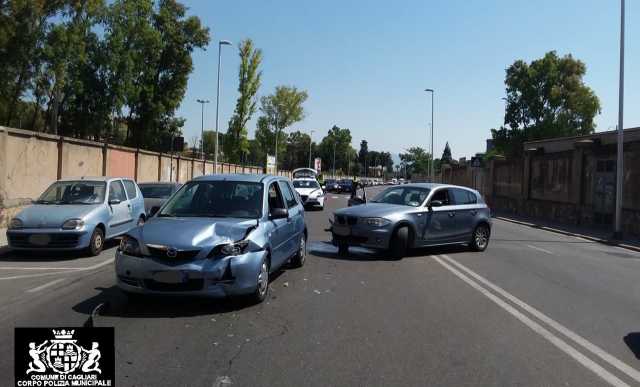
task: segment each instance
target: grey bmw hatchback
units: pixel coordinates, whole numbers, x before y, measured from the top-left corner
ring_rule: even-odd
[[[118,287],[128,295],[157,294],[192,295],[213,297],[248,295],[258,302],[265,300],[269,287],[269,275],[289,261],[295,266],[301,266],[305,263],[307,235],[303,206],[288,180],[278,176],[230,174],[199,177],[185,184],[160,208],[151,209],[153,214],[143,226],[132,229],[124,236],[116,253],[115,268]]]
[[[408,249],[413,248],[453,244],[468,244],[473,250],[482,251],[488,247],[492,224],[490,210],[479,193],[466,187],[426,183],[417,183],[387,188],[371,200],[364,199],[364,203],[337,210],[330,221],[333,244],[337,246],[340,254],[347,254],[349,246],[358,246],[389,251],[392,256],[399,259],[406,255]]]

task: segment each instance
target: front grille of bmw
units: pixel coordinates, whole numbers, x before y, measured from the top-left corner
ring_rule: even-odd
[[[338,224],[345,225],[343,224],[353,225],[357,224],[358,218],[354,216],[336,215],[336,220]]]

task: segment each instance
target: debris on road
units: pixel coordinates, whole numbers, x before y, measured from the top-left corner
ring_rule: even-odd
[[[289,283],[288,282],[284,282],[283,285],[284,287],[288,287],[289,285]]]
[[[319,290],[315,289],[314,288],[314,293],[318,294],[322,294],[321,293]]]

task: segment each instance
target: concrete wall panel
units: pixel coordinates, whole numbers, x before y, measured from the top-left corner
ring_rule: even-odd
[[[78,144],[64,143],[62,154],[62,178],[72,178],[86,176],[102,176],[102,166],[103,162],[102,149],[103,148]]]
[[[35,137],[27,137],[8,135],[6,139],[6,154],[3,158],[6,163],[0,170],[5,176],[5,183],[0,192],[0,199],[3,199],[4,205],[17,204],[17,201],[36,198],[53,182],[57,179],[58,143],[54,141],[40,140]]]
[[[158,181],[158,167],[159,169],[158,161],[159,159],[157,155],[152,155],[141,153],[139,153],[138,158],[138,173],[137,180],[140,182],[153,182]]]
[[[108,149],[107,175],[117,177],[128,177],[133,179],[135,176],[135,153],[133,152],[114,149]]]

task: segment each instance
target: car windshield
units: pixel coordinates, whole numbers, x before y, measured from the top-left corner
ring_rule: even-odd
[[[428,188],[414,187],[398,187],[396,188],[390,188],[383,191],[372,199],[370,202],[377,203],[382,203],[402,205],[417,207],[423,203],[430,191]]]
[[[165,199],[172,195],[172,191],[173,185],[167,184],[162,185],[158,184],[151,184],[147,185],[143,184],[139,186],[141,191],[144,198]]]
[[[242,181],[195,181],[187,184],[183,187],[168,201],[159,214],[160,217],[224,217],[247,218],[258,218],[262,215],[263,195],[263,189],[262,184]]]
[[[60,205],[69,204],[98,204],[104,202],[106,187],[106,183],[98,181],[59,181],[52,184],[39,198],[35,203],[42,204],[56,204]]]
[[[315,181],[311,180],[295,180],[294,179],[293,184],[295,188],[320,188],[319,184]]]

